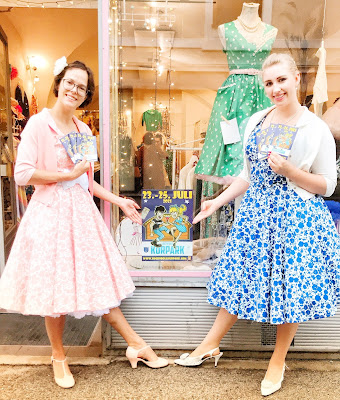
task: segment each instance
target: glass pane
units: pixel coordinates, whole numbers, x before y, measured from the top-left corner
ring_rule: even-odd
[[[113,154],[116,161],[113,167],[120,194],[135,199],[140,205],[142,190],[192,189],[194,194],[194,215],[200,211],[201,202],[214,197],[241,172],[243,165],[243,137],[248,118],[256,112],[270,106],[271,102],[265,95],[260,74],[262,63],[271,51],[289,53],[294,57],[301,72],[299,94],[300,102],[321,116],[340,94],[339,34],[336,0],[325,2],[314,0],[309,2],[282,0],[259,1],[254,28],[249,30],[239,18],[247,4],[242,1],[211,0],[170,2],[161,0],[152,2],[136,1],[111,1],[112,17],[111,31],[112,107],[116,114],[111,126],[116,126],[112,135]],[[124,220],[116,232],[116,240],[131,269],[150,270],[176,270],[209,271],[215,266],[232,225],[239,200],[225,205],[210,217],[192,227],[194,244],[193,260],[186,262],[165,261],[143,262],[141,258],[141,228]],[[327,52],[325,67],[328,81],[327,97],[319,105],[312,102],[314,87],[320,60],[316,54],[323,42]],[[178,232],[171,234],[171,223],[155,239],[154,244],[174,246]],[[234,120],[239,138],[228,142],[228,126]],[[165,219],[169,218],[169,211],[166,206]],[[155,210],[150,208],[149,216],[153,217]],[[121,220],[121,216],[113,221],[118,224]],[[339,188],[334,197],[339,200]]]
[[[13,163],[14,159],[13,148],[13,142],[11,133],[8,129],[8,79],[9,79],[8,74],[9,67],[7,63],[6,45],[0,40],[0,130],[1,152],[1,175],[5,175],[5,177],[1,178],[2,192],[2,202],[5,238],[9,232],[16,224],[15,197],[13,175]]]
[[[177,4],[164,1],[152,2],[128,1],[111,1],[112,22],[111,35],[113,47],[111,52],[112,88],[112,109],[117,108],[117,130],[112,133],[113,153],[118,171],[120,194],[135,199],[140,205],[142,189],[156,190],[189,189],[194,191],[194,212],[198,213],[202,199],[212,196],[221,189],[221,185],[195,179],[194,170],[203,146],[209,120],[217,89],[226,76],[225,57],[221,51],[217,30],[211,27],[216,4],[209,1],[183,1]],[[211,270],[222,248],[231,225],[233,213],[233,204],[225,206],[206,221],[192,227],[195,252],[193,261],[165,261],[141,262],[141,228],[127,221],[121,222],[116,231],[116,239],[121,252],[125,255],[130,268],[145,270]],[[170,247],[176,248],[175,239],[181,235],[175,224],[169,225],[158,234],[154,233],[155,243],[162,243],[166,240]],[[165,219],[171,222],[170,208],[166,206]],[[196,21],[196,25],[192,27],[190,21]],[[154,215],[155,210],[151,209],[149,215]],[[163,242],[159,240],[164,235]]]

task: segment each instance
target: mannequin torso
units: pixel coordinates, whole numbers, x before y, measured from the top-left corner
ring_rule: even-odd
[[[235,26],[241,35],[250,43],[259,44],[257,43],[263,42],[263,36],[267,25],[261,21],[258,13],[259,5],[258,3],[243,3],[242,11],[239,17],[234,22]],[[225,30],[225,24],[218,25],[218,34],[224,50],[226,51]],[[277,33],[277,29],[273,28],[271,35],[275,35],[275,37]]]
[[[242,141],[247,119],[255,112],[270,106],[271,102],[264,92],[262,83],[259,77],[260,70],[265,59],[269,55],[276,37],[277,29],[262,22],[258,15],[258,5],[244,3],[244,8],[245,18],[242,22],[238,20],[223,24],[219,30],[222,43],[227,56],[228,66],[231,73],[218,90],[209,122],[203,150],[195,171],[199,178],[218,183],[218,178],[228,175],[237,177],[243,165],[243,150]],[[228,120],[236,118],[241,140],[235,143],[224,144],[221,125],[221,116]]]

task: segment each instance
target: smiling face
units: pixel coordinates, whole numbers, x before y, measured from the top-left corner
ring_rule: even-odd
[[[79,90],[78,87],[87,89],[88,83],[88,76],[87,72],[81,69],[76,68],[72,68],[67,70],[64,76],[59,85],[58,92],[58,102],[61,102],[63,106],[69,108],[76,109],[83,103],[86,98],[86,96],[79,94]],[[69,83],[74,83],[76,86],[71,89],[66,89],[65,87],[70,86]],[[64,83],[66,80],[66,86]]]
[[[162,144],[162,142],[160,138],[156,137],[155,136],[154,142],[156,145],[161,146]]]
[[[161,219],[163,217],[164,213],[165,212],[160,211],[156,211],[155,213],[155,217],[158,219]]]
[[[293,72],[289,66],[286,62],[282,62],[268,67],[264,69],[263,74],[263,80],[266,94],[273,102],[277,107],[286,106],[292,104],[298,101],[297,96],[297,88],[300,81],[300,76],[299,71]]]
[[[176,210],[172,210],[171,213],[171,217],[175,219],[178,217],[178,211]]]

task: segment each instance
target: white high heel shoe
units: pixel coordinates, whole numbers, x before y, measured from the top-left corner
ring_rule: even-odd
[[[213,358],[215,362],[215,367],[217,367],[218,362],[221,357],[224,353],[220,352],[216,355],[212,355],[215,351],[219,350],[219,346],[201,355],[194,357],[189,357],[189,353],[185,353],[180,356],[180,358],[173,361],[177,364],[182,366],[195,367],[200,365],[205,361],[209,359]]]
[[[262,396],[267,396],[277,391],[281,388],[282,383],[284,379],[284,374],[286,367],[288,370],[288,367],[284,364],[282,372],[281,379],[276,383],[274,383],[264,378],[261,383],[261,392]]]
[[[66,389],[71,388],[75,385],[75,381],[73,375],[71,374],[72,375],[67,374],[65,366],[66,358],[63,360],[56,360],[52,355],[51,360],[52,364],[54,363],[52,362],[61,363],[62,363],[64,375],[63,378],[57,378],[54,372],[54,378],[57,385],[61,387]]]
[[[132,347],[130,346],[129,345],[126,351],[126,356],[130,362],[132,368],[137,368],[138,361],[140,361],[147,365],[148,367],[156,369],[157,368],[161,368],[166,366],[170,363],[166,359],[159,357],[154,361],[149,361],[138,357],[139,352],[140,352],[145,349],[150,347],[149,345],[137,350]]]

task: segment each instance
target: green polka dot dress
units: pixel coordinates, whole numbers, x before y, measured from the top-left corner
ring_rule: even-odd
[[[243,165],[243,139],[245,127],[250,116],[254,113],[270,106],[271,102],[265,94],[260,75],[238,74],[231,74],[218,90],[213,107],[201,156],[195,170],[198,178],[219,182],[216,178],[228,175],[236,176],[241,172]],[[248,69],[260,70],[263,62],[270,52],[276,36],[277,29],[266,24],[261,38],[255,43],[250,43],[241,35],[233,21],[224,25],[225,29],[226,49],[229,70]],[[237,118],[241,139],[238,143],[224,145],[220,124],[223,115],[228,120]]]

